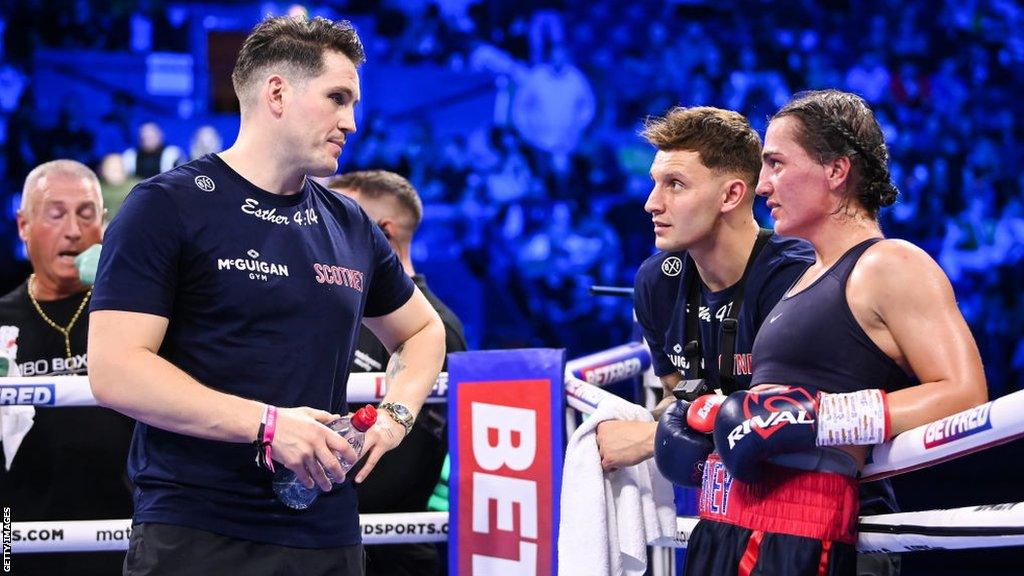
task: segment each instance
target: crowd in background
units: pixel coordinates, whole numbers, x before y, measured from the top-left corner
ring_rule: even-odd
[[[713,105],[742,111],[762,133],[768,117],[797,90],[832,87],[858,92],[873,106],[885,131],[901,200],[881,216],[887,236],[913,240],[938,260],[953,280],[958,300],[980,346],[994,397],[1024,386],[1024,208],[1024,117],[1019,95],[1024,93],[1024,8],[1010,0],[950,0],[905,3],[897,0],[789,1],[560,2],[543,0],[510,2],[455,0],[382,3],[354,0],[332,9],[307,8],[368,23],[368,65],[430,66],[494,76],[494,112],[490,123],[439,136],[428,122],[367,114],[343,159],[345,169],[381,168],[403,173],[417,186],[428,208],[413,258],[462,266],[481,286],[488,305],[481,326],[474,327],[478,347],[565,346],[576,356],[630,339],[630,304],[627,299],[589,296],[591,284],[630,285],[637,266],[653,250],[652,226],[642,207],[651,184],[647,173],[653,153],[636,135],[641,120],[676,105]],[[189,142],[166,142],[159,125],[174,118],[151,121],[129,101],[119,101],[99,126],[78,122],[73,101],[54,119],[33,114],[32,71],[32,55],[38,48],[187,51],[189,12],[203,7],[183,2],[36,1],[7,3],[0,81],[6,191],[16,191],[29,167],[55,157],[75,158],[100,169],[112,207],[137,180],[222,146],[231,137],[206,128]],[[757,212],[767,226],[771,223],[760,202]]]

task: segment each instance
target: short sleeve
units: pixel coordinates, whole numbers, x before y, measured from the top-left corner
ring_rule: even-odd
[[[147,313],[170,318],[177,284],[182,232],[179,211],[164,189],[150,183],[142,183],[133,189],[105,233],[90,310],[116,310]]]
[[[658,377],[662,377],[677,371],[677,370],[664,353],[664,327],[660,327],[654,320],[656,316],[653,289],[651,278],[651,259],[640,266],[634,281],[634,309],[638,323],[650,350],[654,372]]]
[[[411,278],[407,275],[398,258],[392,249],[381,231],[374,225],[370,229],[374,268],[368,290],[364,316],[369,317],[377,317],[386,315],[396,310],[406,303],[411,297],[415,287]]]

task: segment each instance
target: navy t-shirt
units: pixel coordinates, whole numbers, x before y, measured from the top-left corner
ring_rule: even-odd
[[[249,183],[215,155],[208,155],[140,183],[128,196],[106,233],[90,309],[141,312],[169,318],[159,355],[211,389],[284,407],[306,406],[345,414],[349,366],[362,317],[387,315],[408,301],[415,289],[380,230],[354,202],[307,180],[299,193],[287,196],[274,195]],[[127,467],[136,487],[134,521],[186,526],[244,539],[305,548],[336,547],[360,542],[355,492],[349,479],[304,511],[292,511],[277,500],[271,486],[272,474],[254,464],[255,450],[248,444],[213,441],[177,434],[141,423],[137,424]]]
[[[687,296],[686,291],[688,269],[684,252],[660,252],[650,257],[640,266],[635,280],[634,303],[637,320],[650,347],[655,374],[662,377],[677,371],[684,374],[688,367],[684,356]],[[772,235],[757,256],[747,277],[743,306],[738,317],[739,324],[734,353],[734,372],[739,389],[748,389],[752,372],[751,353],[754,336],[771,309],[784,293],[814,260],[813,248],[802,240]],[[720,322],[731,310],[735,285],[714,293],[700,282],[701,294],[698,312],[702,358],[705,377],[711,382],[718,383],[720,360]]]

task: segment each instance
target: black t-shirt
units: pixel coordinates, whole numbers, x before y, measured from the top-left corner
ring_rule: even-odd
[[[9,326],[15,329],[18,349],[17,360],[20,375],[25,377],[86,374],[86,341],[88,329],[88,310],[84,310],[70,331],[72,358],[70,362],[66,359],[65,341],[62,334],[45,322],[34,308],[29,297],[26,281],[9,293],[0,298],[0,326]],[[52,321],[65,328],[81,305],[85,292],[53,301],[39,301],[42,310]]]
[[[687,342],[685,335],[687,300],[686,290],[688,269],[685,252],[671,253],[659,252],[642,263],[636,275],[634,301],[637,320],[650,347],[654,371],[660,377],[676,372],[684,373],[688,366],[682,351]],[[749,387],[752,370],[751,351],[755,335],[771,309],[783,294],[815,259],[810,244],[791,238],[772,236],[756,258],[747,276],[743,306],[738,317],[739,325],[736,337],[734,371],[740,390]],[[727,316],[732,305],[734,285],[718,292],[710,292],[701,282],[701,295],[698,312],[703,367],[710,382],[717,382],[720,362],[720,322]]]
[[[158,354],[203,384],[222,392],[285,407],[308,406],[336,413],[347,412],[346,393],[350,362],[362,317],[388,315],[408,301],[415,289],[377,225],[350,199],[336,194],[307,179],[298,194],[280,196],[255,187],[215,155],[208,155],[142,182],[130,193],[106,232],[91,309],[137,312],[166,317],[169,323]],[[360,543],[355,491],[349,479],[299,514],[280,503],[272,489],[272,474],[254,465],[254,450],[249,444],[213,441],[174,433],[139,423],[132,444],[128,470],[137,486],[134,520],[185,526],[243,539],[295,547],[326,548]]]
[[[438,479],[447,450],[446,406],[442,404],[425,404],[417,418],[412,431],[397,448],[385,454],[365,481],[357,487],[360,513],[384,513],[424,511]],[[424,276],[417,274],[411,278],[438,313],[445,327],[447,353],[467,350],[462,322],[428,287]],[[362,327],[351,367],[354,372],[380,372],[385,370],[390,356],[387,350],[369,330]]]
[[[124,472],[134,421],[114,411],[100,407],[36,407],[33,425],[19,447],[8,472],[4,455],[0,450],[0,500],[3,506],[11,506],[12,521],[124,519],[132,515],[131,487]],[[66,361],[64,336],[42,320],[28,298],[27,283],[0,298],[0,332],[6,340],[4,346],[17,345],[16,361],[23,376],[43,376],[85,373],[88,314],[84,311],[71,330],[72,362]],[[19,555],[12,559],[13,572],[17,574],[118,574],[124,553],[82,554],[39,554]],[[58,300],[40,303],[42,310],[59,326],[66,326],[86,296],[82,293]]]

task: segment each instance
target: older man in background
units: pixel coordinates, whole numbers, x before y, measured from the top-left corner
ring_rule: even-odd
[[[0,299],[0,355],[16,368],[5,374],[28,376],[83,375],[87,372],[86,339],[88,331],[87,307],[92,290],[82,282],[74,259],[102,239],[103,201],[97,176],[87,167],[73,160],[54,160],[33,168],[26,180],[17,217],[19,234],[27,249],[33,271],[26,281]],[[0,407],[3,420],[3,464],[0,468],[0,493],[5,506],[10,506],[12,521],[122,519],[132,515],[131,490],[124,471],[133,424],[129,418],[102,407],[76,407],[38,410],[24,406]],[[16,574],[50,574],[103,575],[120,573],[124,553],[105,552],[82,554],[31,554],[12,557],[12,571]]]

